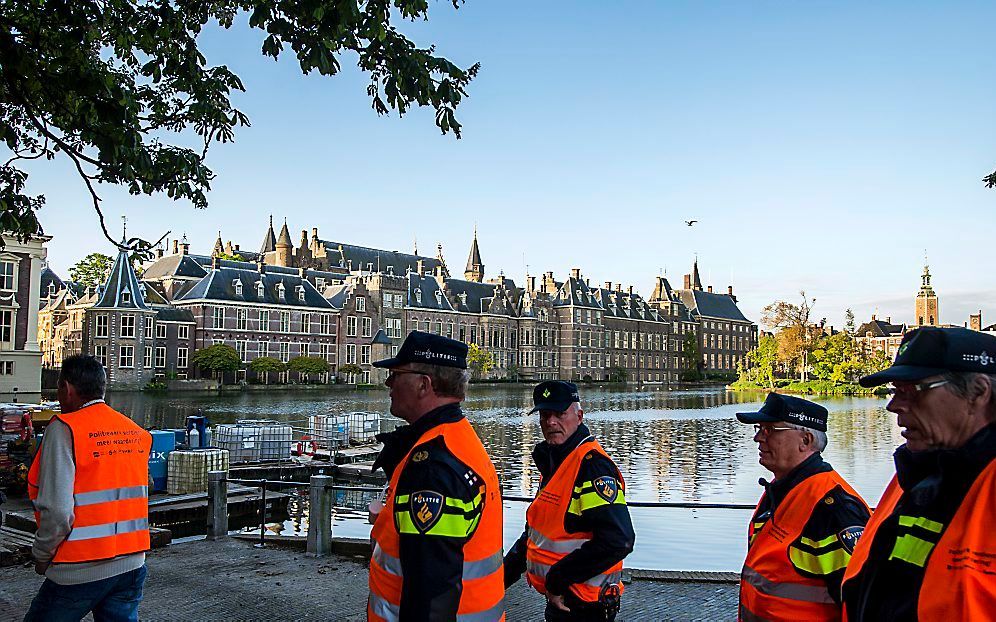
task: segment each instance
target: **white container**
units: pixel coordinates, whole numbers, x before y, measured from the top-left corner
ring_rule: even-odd
[[[377,413],[351,413],[349,416],[350,430],[350,440],[355,443],[371,443],[375,442],[375,435],[380,432],[380,415]]]
[[[350,428],[348,415],[338,414],[336,415],[315,415],[309,416],[309,435],[319,448],[331,449],[348,446]]]
[[[222,449],[201,449],[199,450],[178,450],[170,452],[167,459],[167,493],[172,494],[183,494],[207,491],[207,472],[212,471],[229,471],[229,452]]]
[[[241,420],[234,424],[221,424],[215,427],[214,441],[218,446],[231,452],[231,463],[257,462],[267,460],[286,460],[290,458],[293,430],[289,425],[267,420]]]

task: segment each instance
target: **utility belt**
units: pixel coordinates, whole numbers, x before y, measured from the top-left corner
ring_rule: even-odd
[[[571,611],[570,613],[547,606],[547,620],[551,622],[614,622],[619,611],[621,603],[620,592],[617,585],[612,584],[602,588],[597,602],[589,602],[583,601],[570,591],[564,597],[565,604]]]

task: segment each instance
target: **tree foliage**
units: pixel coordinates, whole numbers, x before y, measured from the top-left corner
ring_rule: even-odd
[[[274,357],[268,357],[267,356],[254,358],[249,364],[249,369],[257,373],[279,373],[285,371],[288,366],[278,359]]]
[[[471,371],[473,378],[478,380],[483,378],[495,367],[496,363],[492,354],[488,351],[473,343],[468,346],[467,364]]]
[[[413,106],[432,106],[439,130],[461,136],[455,112],[480,66],[462,69],[430,48],[420,48],[396,29],[392,20],[428,19],[428,3],[423,0],[368,0],[362,3],[321,0],[79,0],[72,1],[0,0],[0,140],[13,155],[0,169],[0,228],[22,237],[41,232],[36,212],[44,205],[44,197],[24,195],[27,174],[18,164],[27,159],[66,157],[87,188],[106,238],[118,246],[106,229],[95,185],[102,183],[124,185],[132,195],[166,193],[171,199],[188,201],[203,209],[214,175],[204,162],[210,145],[234,140],[236,128],[249,125],[249,118],[231,104],[231,93],[245,90],[242,79],[226,66],[210,66],[199,46],[199,36],[209,23],[229,29],[240,19],[247,19],[249,27],[266,33],[261,52],[267,57],[294,54],[303,74],[337,75],[346,56],[354,58],[360,70],[369,75],[367,93],[378,115],[395,109],[401,116]],[[146,255],[155,243],[133,237],[125,246]]]
[[[224,344],[215,344],[196,351],[192,356],[191,361],[197,368],[208,371],[216,372],[235,371],[239,369],[242,363],[241,359],[235,348]]]
[[[626,383],[629,375],[627,369],[621,366],[616,365],[608,368],[607,372],[608,382]]]
[[[805,291],[799,291],[801,300],[798,304],[778,300],[762,309],[762,323],[774,329],[778,344],[779,360],[787,366],[799,369],[804,382],[808,371],[808,355],[816,338],[822,333],[822,329],[811,322],[810,318],[812,309],[816,302],[815,298],[808,298]]]
[[[350,363],[339,366],[338,372],[340,377],[351,375],[355,376],[361,374],[363,370],[359,365]]]
[[[770,390],[774,389],[775,370],[778,359],[778,347],[777,340],[772,335],[764,335],[759,339],[757,347],[748,352],[745,357],[745,364],[738,363],[739,382],[745,382],[753,386],[764,387]]]
[[[309,377],[313,374],[321,374],[329,371],[330,367],[328,362],[323,358],[315,356],[301,356],[291,359],[286,366],[289,370]]]
[[[234,254],[220,253],[216,256],[221,260],[238,261],[245,261],[243,256],[239,254]]]
[[[91,253],[79,261],[70,268],[70,278],[75,282],[85,288],[95,288],[106,283],[111,270],[113,266],[113,261],[111,257],[100,253]]]

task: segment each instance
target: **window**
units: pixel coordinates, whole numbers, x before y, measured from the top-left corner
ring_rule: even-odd
[[[105,314],[99,314],[95,316],[95,337],[108,337],[108,316]],[[0,338],[0,341],[9,341],[9,338]],[[6,314],[10,312],[2,312]]]
[[[320,330],[321,334],[332,334],[332,316],[328,314],[322,314],[320,318]]]
[[[135,334],[136,316],[129,314],[121,316],[121,329],[120,336],[123,338],[134,338]]]
[[[14,361],[0,361],[0,375],[14,375]]]
[[[397,338],[402,338],[402,322],[400,318],[386,318],[385,320],[386,330],[388,337]]]
[[[14,261],[0,261],[0,290],[9,291],[14,291],[15,287],[15,276],[16,266]]]
[[[146,336],[151,335],[153,330],[154,319],[151,315],[149,316],[145,316],[144,321],[144,332]]]
[[[247,330],[248,326],[248,309],[239,308],[237,311],[237,330]]]
[[[257,297],[262,299],[264,296],[264,286],[262,281],[257,281],[256,284],[256,291]]]
[[[422,292],[420,288],[416,288],[414,291],[415,297],[417,302],[420,303],[422,302]]]
[[[167,325],[163,322],[158,322],[155,326],[155,337],[158,339],[165,339],[167,335]]]
[[[372,318],[368,317],[362,317],[362,337],[368,337],[372,336]]]
[[[308,357],[310,354],[310,350],[309,343],[301,343],[299,346],[299,350],[300,356],[304,357]]]
[[[279,332],[290,332],[290,313],[286,311],[280,312],[279,327]]]
[[[360,364],[366,365],[370,364],[371,352],[371,345],[362,345],[360,351]]]
[[[395,302],[395,308],[399,309],[403,308],[405,303],[404,298],[402,294],[397,294],[394,296]]]
[[[102,366],[107,367],[107,346],[103,345],[98,345],[94,347],[94,357],[100,362]]]
[[[178,336],[177,334],[179,340],[189,340],[189,325],[179,325],[178,328]]]
[[[243,285],[240,279],[235,279],[233,282],[235,290],[235,294],[238,296],[243,296]]]
[[[270,328],[269,326],[270,320],[270,310],[259,310],[259,330],[262,332],[269,332]]]
[[[354,316],[347,316],[346,335],[348,337],[355,337],[357,334],[357,318]]]
[[[301,332],[306,333],[311,333],[311,313],[303,313],[301,317]]]
[[[304,303],[305,299],[305,288],[302,284],[297,286],[298,300]]]
[[[357,296],[355,305],[356,307],[356,311],[360,312],[364,312],[366,307],[365,302],[365,297],[361,296]]]
[[[121,304],[131,304],[131,293],[127,289],[121,291],[120,296],[120,300]]]
[[[147,369],[152,368],[153,358],[153,346],[144,346],[143,367]]]
[[[186,369],[188,365],[188,347],[179,347],[177,350],[177,369]]]
[[[281,342],[279,345],[279,357],[281,362],[286,363],[289,361],[289,343],[285,342]]]
[[[214,307],[212,313],[212,328],[217,329],[224,328],[225,310],[223,307]]]
[[[284,298],[286,290],[286,288],[283,282],[282,281],[278,283],[277,287],[277,291],[278,295],[280,298]]]
[[[124,368],[134,368],[134,346],[129,345],[125,345],[120,347],[119,352],[119,367]]]
[[[356,360],[356,344],[346,344],[346,364],[355,364]]]
[[[157,346],[155,349],[155,368],[165,368],[166,364],[166,346]]]
[[[325,287],[325,279],[321,277],[316,277],[315,285],[316,289],[321,290]]]
[[[394,295],[390,294],[386,294],[384,297],[383,306],[384,309],[389,309],[393,307],[392,300]]]
[[[331,353],[332,349],[330,345],[331,344],[319,344],[319,356],[323,359],[331,362]]]
[[[244,362],[247,357],[247,342],[244,340],[236,340],[236,350],[240,359]]]
[[[264,341],[260,341],[258,349],[258,355],[261,357],[268,357],[268,342]]]

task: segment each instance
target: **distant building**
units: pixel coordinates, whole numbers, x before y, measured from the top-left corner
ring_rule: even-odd
[[[940,322],[939,319],[939,309],[937,296],[930,283],[931,276],[929,270],[929,266],[925,264],[922,276],[922,284],[919,292],[915,300],[915,316],[916,327],[927,326],[938,326]]]
[[[879,351],[884,353],[887,358],[894,359],[908,326],[904,324],[891,324],[891,317],[887,317],[884,321],[877,319],[875,315],[872,315],[871,321],[863,324],[855,331],[855,341],[868,352]]]
[[[41,306],[42,274],[47,252],[44,245],[53,238],[49,236],[35,235],[23,242],[8,234],[2,234],[3,247],[0,251],[0,393],[41,393],[41,357],[38,314]]]

